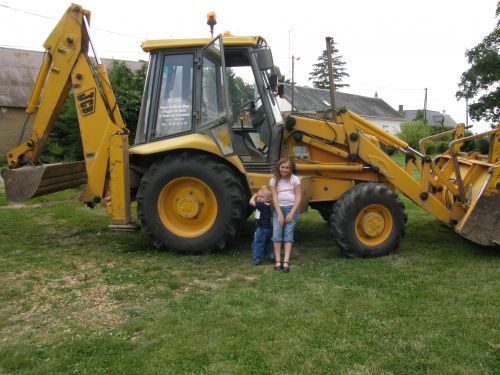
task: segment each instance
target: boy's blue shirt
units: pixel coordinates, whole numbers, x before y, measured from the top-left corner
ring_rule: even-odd
[[[255,208],[256,208],[255,214],[255,218],[256,226],[259,227],[267,228],[271,229],[271,205],[268,203],[260,202],[256,202]]]

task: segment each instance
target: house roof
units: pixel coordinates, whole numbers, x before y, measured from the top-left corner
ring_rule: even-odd
[[[25,107],[31,93],[32,88],[36,80],[43,58],[44,52],[0,47],[0,106],[13,107]],[[142,66],[143,62],[116,60],[123,61],[131,70],[137,70]],[[103,57],[102,62],[109,70],[114,60],[112,59],[104,59]]]
[[[345,107],[357,114],[366,118],[376,118],[395,119],[403,121],[406,120],[402,115],[380,98],[369,97],[339,92],[335,92],[336,107]],[[294,97],[294,106],[296,110],[304,112],[316,112],[326,110],[330,108],[330,94],[329,90],[306,87],[295,86]],[[291,85],[285,83],[285,97],[288,102],[291,102]]]
[[[426,118],[429,125],[439,126],[442,125],[446,127],[455,128],[457,125],[456,121],[449,115],[438,112],[439,111],[426,110]],[[415,119],[418,110],[403,110],[403,114],[406,119],[410,121]]]

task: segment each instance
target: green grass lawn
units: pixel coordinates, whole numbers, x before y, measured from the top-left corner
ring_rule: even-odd
[[[500,252],[496,249],[479,247],[467,241],[405,199],[409,218],[406,235],[395,255],[369,260],[350,260],[342,258],[333,244],[326,224],[314,210],[301,217],[296,232],[297,243],[292,258],[291,274],[274,273],[271,263],[256,267],[250,265],[250,249],[253,220],[246,222],[239,239],[224,253],[205,256],[185,256],[156,251],[143,233],[117,233],[106,230],[109,220],[101,207],[91,210],[78,204],[74,192],[70,191],[30,201],[23,205],[9,205],[0,192],[0,280],[2,284],[0,304],[0,373],[88,373],[158,373],[198,373],[221,374],[243,373],[410,374],[414,373],[477,374],[499,373]]]

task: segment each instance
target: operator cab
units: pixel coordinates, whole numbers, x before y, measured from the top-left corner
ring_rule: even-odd
[[[136,136],[135,145],[175,138],[195,133],[202,133],[212,137],[224,156],[238,155],[247,169],[262,172],[269,171],[271,167],[279,158],[283,132],[283,121],[274,92],[279,72],[273,64],[271,51],[262,37],[243,37],[225,36],[222,43],[222,35],[210,41],[203,39],[148,41],[143,43],[143,49],[150,53],[150,60]]]

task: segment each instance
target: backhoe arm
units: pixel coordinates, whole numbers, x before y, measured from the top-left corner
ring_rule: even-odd
[[[12,200],[21,200],[74,186],[81,181],[73,177],[80,172],[78,165],[73,165],[71,175],[66,164],[40,166],[38,159],[45,146],[54,123],[71,89],[73,90],[82,143],[87,185],[81,199],[90,205],[103,201],[111,214],[114,224],[127,224],[130,220],[129,208],[130,204],[128,178],[128,133],[115,100],[105,68],[96,56],[97,63],[95,67],[88,55],[89,38],[88,23],[90,19],[90,12],[78,5],[72,4],[44,43],[46,51],[43,62],[27,106],[27,113],[33,113],[39,100],[39,105],[30,139],[16,148],[8,152],[7,159],[9,170],[4,173],[7,197]],[[34,179],[25,178],[33,171],[38,177]],[[51,180],[46,182],[44,176]]]

